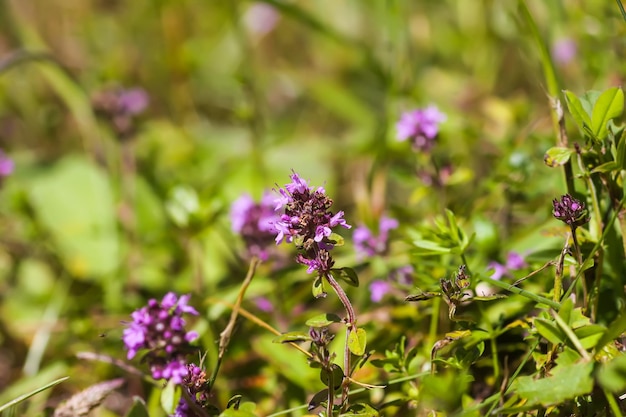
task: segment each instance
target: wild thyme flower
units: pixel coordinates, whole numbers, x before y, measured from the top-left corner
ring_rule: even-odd
[[[560,65],[564,65],[568,64],[573,61],[576,57],[577,53],[577,45],[575,41],[571,38],[566,37],[559,39],[553,43],[551,50],[552,56],[555,62]]]
[[[516,252],[511,251],[507,255],[507,259],[505,264],[503,264],[493,261],[488,264],[488,269],[493,269],[493,273],[491,276],[492,279],[498,280],[505,276],[509,276],[511,271],[519,270],[527,266],[527,264],[523,256]]]
[[[417,109],[403,113],[396,125],[397,133],[397,140],[402,141],[411,140],[415,150],[427,152],[431,149],[439,132],[439,124],[447,119],[445,114],[441,113],[436,106],[431,105],[424,109]]]
[[[376,236],[367,226],[363,225],[356,228],[353,234],[353,238],[355,249],[357,252],[357,256],[361,259],[373,256],[377,254],[382,254],[386,252],[388,243],[389,231],[398,227],[398,220],[383,216],[380,220],[378,233]]]
[[[308,266],[307,272],[311,273],[316,270],[321,274],[328,272],[334,263],[328,251],[332,249],[336,242],[332,240],[333,228],[340,226],[346,228],[350,228],[343,217],[344,213],[340,211],[335,214],[329,211],[333,201],[326,195],[324,187],[313,188],[295,172],[291,176],[292,182],[279,189],[280,196],[276,201],[275,211],[284,210],[278,221],[274,224],[277,232],[276,239],[277,245],[283,241],[295,243],[296,247],[301,251],[297,258],[298,262]]]
[[[268,248],[274,240],[277,231],[274,225],[279,221],[279,216],[275,213],[273,204],[274,198],[266,192],[258,204],[248,195],[243,195],[232,204],[230,214],[231,222],[233,231],[241,235],[245,242],[249,253],[254,256],[258,256],[262,260],[267,260],[268,256]]]
[[[120,140],[124,140],[132,137],[135,132],[135,118],[139,115],[144,112],[148,105],[149,101],[147,93],[141,88],[124,89],[120,88],[110,88],[97,92],[92,99],[92,104],[97,113],[109,122]]]
[[[183,388],[186,389],[190,399],[194,401],[201,408],[205,408],[208,404],[209,396],[208,387],[208,383],[205,371],[201,368],[194,364],[187,364],[187,373],[182,382]],[[191,409],[184,395],[182,396],[172,417],[189,417],[197,415]]]
[[[186,332],[185,327],[185,321],[182,316],[186,313],[197,315],[197,311],[192,307],[188,305],[189,295],[184,295],[178,298],[172,291],[164,296],[161,303],[154,299],[149,300],[148,305],[133,312],[131,316],[133,320],[123,332],[123,341],[128,352],[127,357],[131,360],[141,348],[149,350],[145,358],[149,364],[153,378],[160,379],[172,380],[176,383],[182,383],[188,372],[185,359],[190,347],[189,342],[199,337],[196,332]]]
[[[6,155],[4,151],[0,150],[0,178],[3,178],[8,176],[12,174],[14,170],[14,161]]]
[[[565,195],[561,196],[560,200],[554,199],[553,202],[553,216],[557,219],[562,221],[573,228],[577,227],[588,222],[587,212],[583,203],[566,193]]]

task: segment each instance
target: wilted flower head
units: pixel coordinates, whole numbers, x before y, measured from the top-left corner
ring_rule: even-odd
[[[110,88],[95,93],[92,99],[92,103],[96,112],[109,121],[113,129],[120,139],[127,139],[135,133],[135,117],[144,112],[147,107],[149,102],[149,98],[146,92],[140,88],[125,89],[119,88]]]
[[[268,256],[268,248],[273,243],[277,231],[274,225],[279,221],[279,217],[274,210],[274,198],[266,192],[258,204],[248,195],[243,195],[232,204],[230,214],[231,222],[233,231],[242,236],[251,255],[258,256],[261,260],[266,260]]]
[[[297,257],[297,261],[308,266],[308,272],[310,273],[316,270],[322,273],[328,272],[333,264],[332,258],[328,252],[336,243],[333,237],[333,228],[339,226],[346,228],[350,228],[343,217],[344,213],[340,211],[335,214],[329,211],[333,201],[326,195],[324,187],[319,187],[315,190],[295,172],[291,176],[292,182],[279,189],[280,196],[276,201],[275,210],[285,209],[279,221],[275,223],[277,234],[275,239],[277,244],[283,241],[294,242],[297,248],[302,251]]]
[[[573,39],[565,37],[557,40],[552,46],[552,55],[554,60],[557,64],[564,65],[574,60],[577,54],[577,44]]]
[[[557,219],[562,221],[572,227],[576,227],[588,222],[587,212],[583,203],[566,193],[565,195],[561,196],[560,200],[554,199],[553,202],[553,216]]]
[[[445,114],[441,113],[436,106],[431,105],[424,109],[417,109],[403,113],[396,125],[397,133],[397,139],[400,141],[411,140],[415,151],[429,151],[432,147],[439,131],[439,124],[447,119]]]
[[[3,178],[8,176],[12,174],[14,170],[14,161],[6,155],[4,151],[0,150],[0,178]]]
[[[378,233],[376,236],[367,226],[363,225],[356,228],[353,235],[353,239],[356,251],[359,258],[364,258],[373,256],[377,254],[382,254],[386,252],[388,244],[389,231],[398,227],[398,221],[395,219],[383,216],[380,220]]]
[[[123,340],[128,353],[127,358],[132,359],[141,348],[149,350],[146,359],[150,366],[153,378],[160,379],[172,380],[176,383],[181,383],[187,374],[187,366],[185,357],[190,347],[189,342],[199,337],[196,332],[186,332],[185,327],[185,321],[182,317],[184,313],[198,315],[197,311],[192,307],[188,305],[189,295],[184,295],[178,298],[172,291],[164,296],[161,303],[154,299],[149,300],[148,305],[139,309],[132,313],[133,320],[123,332]]]

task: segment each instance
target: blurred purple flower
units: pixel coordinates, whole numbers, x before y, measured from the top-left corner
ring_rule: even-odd
[[[0,178],[6,177],[12,174],[14,170],[14,161],[10,158],[8,157],[4,151],[0,150]]]
[[[148,305],[133,312],[131,316],[133,320],[123,332],[123,340],[125,347],[128,351],[127,358],[132,359],[141,348],[149,350],[145,358],[149,364],[153,378],[171,380],[180,385],[187,373],[187,365],[185,359],[190,342],[198,337],[197,332],[187,332],[184,327],[186,322],[181,316],[186,313],[195,315],[199,314],[194,308],[188,305],[189,295],[184,295],[179,298],[171,292],[164,296],[160,303],[154,299],[149,300]]]
[[[246,244],[249,253],[254,256],[258,256],[262,260],[267,260],[269,255],[268,248],[272,246],[277,231],[275,224],[279,222],[280,218],[274,211],[274,198],[268,193],[264,193],[259,203],[255,203],[251,196],[244,194],[232,204],[230,214],[232,230],[242,236]]]
[[[377,254],[382,254],[386,252],[388,244],[389,231],[398,227],[398,221],[395,219],[383,216],[379,222],[379,231],[376,236],[366,225],[361,225],[355,229],[353,236],[354,245],[357,252],[357,256],[361,259],[373,256]]]
[[[510,276],[512,271],[520,270],[527,266],[527,264],[522,255],[518,253],[512,251],[507,254],[506,264],[501,264],[495,261],[490,262],[488,265],[488,269],[492,269],[494,271],[490,277],[496,280],[500,280],[504,276]]]
[[[149,103],[149,98],[145,90],[138,88],[133,88],[126,90],[121,90],[118,97],[118,104],[121,111],[128,115],[137,115],[143,112],[147,107]]]
[[[271,312],[275,309],[272,303],[268,298],[261,296],[255,298],[255,303],[258,309],[264,312]]]
[[[135,117],[144,112],[148,105],[149,101],[148,95],[143,89],[139,88],[124,89],[119,87],[111,87],[95,92],[92,98],[92,104],[97,113],[109,122],[120,140],[125,140],[130,138],[135,134],[136,128],[136,122]]]
[[[552,47],[552,55],[555,63],[562,65],[566,65],[575,59],[577,54],[577,45],[575,41],[570,38],[567,37],[556,40],[553,44]]]
[[[391,285],[389,282],[381,280],[375,280],[371,282],[369,287],[371,295],[370,296],[372,302],[380,302],[383,298],[391,289]]]
[[[441,113],[436,106],[431,105],[424,109],[417,109],[403,113],[396,125],[397,133],[397,138],[400,142],[409,139],[412,141],[413,147],[416,151],[429,151],[432,147],[439,131],[439,124],[447,119],[445,114]]]
[[[262,37],[273,30],[280,19],[280,15],[274,7],[268,4],[260,2],[256,2],[250,6],[243,17],[244,25],[254,34]]]
[[[413,283],[412,274],[413,276],[414,268],[410,265],[406,265],[395,269],[391,271],[389,275],[389,279],[400,284],[405,285],[409,285]]]

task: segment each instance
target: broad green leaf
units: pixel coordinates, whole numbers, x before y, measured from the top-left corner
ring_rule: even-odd
[[[307,320],[305,323],[307,326],[316,328],[325,327],[329,326],[330,324],[337,323],[341,322],[341,318],[337,315],[332,313],[326,313],[314,317]]]
[[[603,326],[598,324],[591,324],[575,329],[574,332],[584,349],[590,349],[597,345],[598,341],[600,340],[607,329]]]
[[[226,409],[218,416],[221,417],[258,417],[257,415],[250,411],[242,409],[234,410],[236,409]]]
[[[593,108],[591,120],[591,124],[592,130],[596,138],[602,140],[608,135],[608,122],[613,119],[622,115],[624,108],[624,94],[622,89],[618,87],[613,87],[603,92],[597,100]]]
[[[558,344],[563,343],[567,340],[567,338],[563,331],[553,322],[545,319],[537,318],[533,321],[535,326],[540,335],[550,342],[554,344]]]
[[[348,267],[342,268],[334,268],[330,270],[335,279],[340,279],[346,282],[350,285],[355,287],[359,287],[359,281],[357,273],[353,269]]]
[[[617,151],[616,160],[615,162],[618,166],[618,168],[623,170],[626,169],[626,139],[623,135],[619,138],[619,142],[617,146]]]
[[[101,277],[112,272],[117,268],[120,258],[120,250],[113,196],[108,178],[101,169],[89,161],[80,157],[72,156],[63,159],[47,172],[33,180],[30,189],[29,198],[38,219],[44,228],[48,230],[56,244],[59,255],[66,268],[76,277]]]
[[[622,354],[611,361],[602,365],[598,372],[598,380],[603,387],[614,393],[623,393],[626,389],[626,355]]]
[[[343,381],[344,375],[342,368],[335,364],[331,364],[332,372],[332,380],[333,390],[337,390],[341,385]],[[320,371],[320,380],[325,386],[330,387],[329,371],[322,369]]]
[[[170,380],[162,391],[160,398],[160,402],[163,409],[167,414],[174,414],[176,407],[177,407],[181,397],[181,392],[179,384],[175,384],[173,380]]]
[[[342,246],[346,243],[345,242],[344,238],[340,235],[336,233],[333,232],[328,238],[333,244],[333,245],[337,247]]]
[[[365,353],[366,345],[366,332],[361,328],[356,328],[351,331],[347,341],[349,349],[353,354],[357,356],[361,356]]]
[[[513,383],[512,388],[519,396],[528,401],[527,405],[536,405],[540,404],[547,406],[554,404],[558,404],[566,400],[589,393],[593,388],[593,379],[591,375],[593,368],[593,363],[579,363],[568,366],[557,366],[553,371],[553,375],[547,378],[537,379],[532,376],[525,376],[517,378]]]
[[[272,340],[273,343],[284,343],[295,342],[310,341],[311,339],[310,335],[305,332],[301,332],[293,331],[295,332],[290,332],[282,334],[282,335],[277,337]]]
[[[559,315],[563,320],[563,321],[571,326],[571,319],[572,311],[574,306],[573,302],[570,298],[566,298],[568,299],[564,300],[558,313]]]
[[[591,119],[589,113],[585,110],[581,101],[575,94],[570,91],[565,90],[564,92],[566,100],[567,105],[570,113],[574,119],[579,128],[584,131],[586,127],[591,127]]]
[[[125,417],[150,417],[145,401],[141,397],[133,396],[133,404],[128,412]]]
[[[574,149],[563,147],[552,147],[545,152],[544,159],[544,163],[550,167],[554,167],[561,166],[568,162],[571,156],[575,153]]]

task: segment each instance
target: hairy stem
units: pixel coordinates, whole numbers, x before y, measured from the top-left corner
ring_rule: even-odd
[[[345,308],[347,316],[346,331],[346,341],[344,349],[344,376],[351,377],[351,353],[348,342],[352,330],[356,328],[356,317],[354,309],[348,297],[343,289],[330,273],[326,273],[325,276],[326,280],[336,293]],[[347,406],[348,390],[349,378],[345,378],[342,384],[342,409]],[[332,391],[332,386],[328,389]]]

